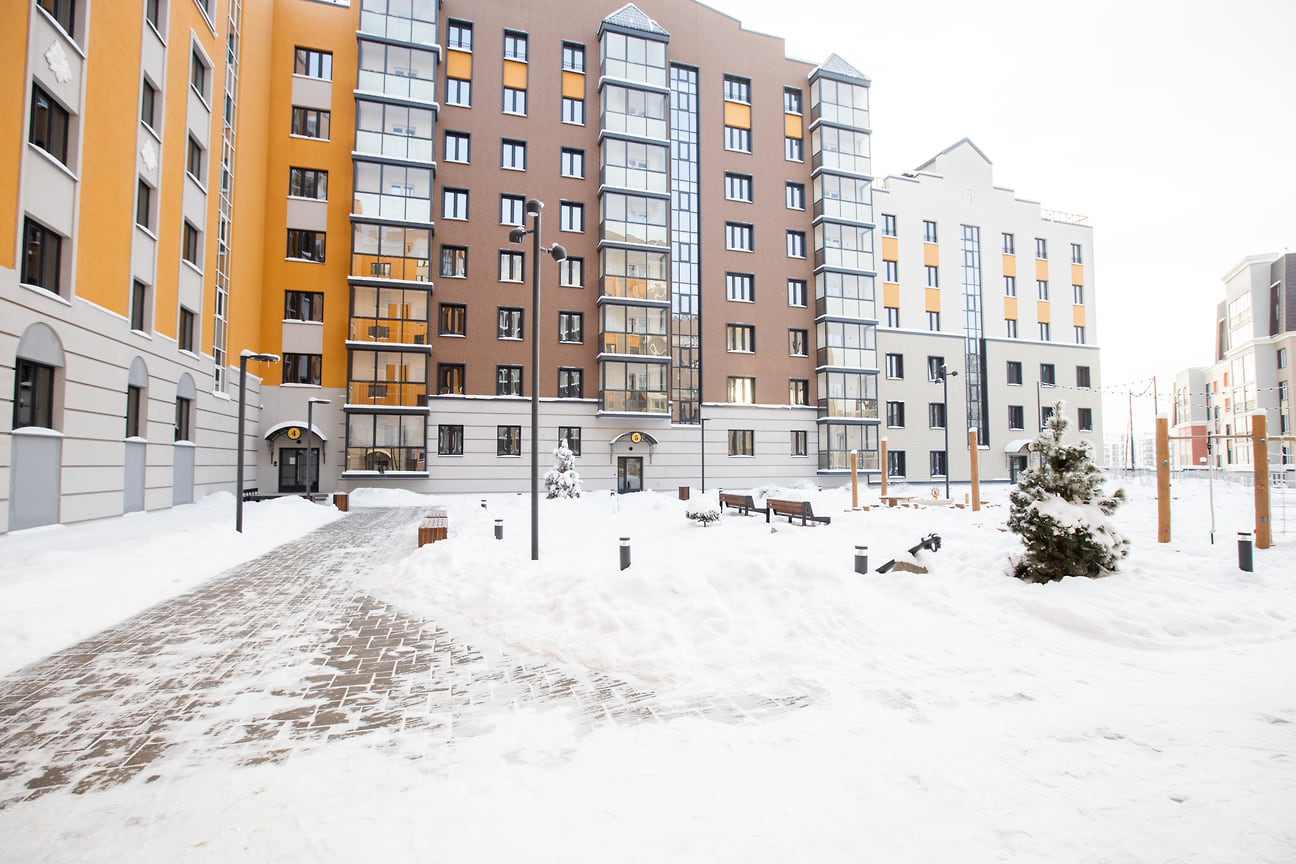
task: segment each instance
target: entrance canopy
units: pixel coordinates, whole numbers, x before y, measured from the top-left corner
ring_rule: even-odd
[[[1017,453],[1028,446],[1034,439],[1025,438],[1014,439],[1005,444],[1004,453]]]

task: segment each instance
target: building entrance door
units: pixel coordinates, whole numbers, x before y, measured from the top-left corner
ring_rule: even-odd
[[[1015,483],[1018,481],[1020,474],[1027,470],[1029,457],[1013,455],[1009,457],[1010,476],[1011,482]]]
[[[643,461],[642,457],[618,457],[617,476],[618,493],[621,494],[642,491],[642,481]]]
[[[282,494],[298,494],[306,492],[306,448],[282,448],[279,452],[279,479],[278,492]],[[320,448],[315,446],[311,453],[311,476],[313,492],[319,492],[319,464]]]

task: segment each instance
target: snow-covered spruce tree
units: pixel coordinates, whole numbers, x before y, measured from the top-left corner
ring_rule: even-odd
[[[1119,560],[1127,555],[1129,543],[1107,519],[1126,498],[1123,488],[1106,497],[1102,489],[1104,475],[1093,462],[1091,446],[1085,442],[1066,444],[1061,441],[1067,425],[1064,402],[1059,401],[1036,442],[1041,464],[1024,472],[1010,495],[1009,529],[1021,537],[1026,547],[1024,555],[1012,561],[1012,575],[1029,582],[1052,582],[1068,576],[1100,577],[1115,572]]]
[[[544,480],[547,491],[547,498],[578,498],[582,490],[579,475],[574,469],[574,455],[568,446],[567,440],[563,439],[554,451],[555,465],[546,473]]]

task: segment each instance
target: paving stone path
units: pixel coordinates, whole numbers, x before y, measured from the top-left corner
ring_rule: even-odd
[[[60,788],[80,792],[109,787],[141,774],[146,779],[216,760],[239,766],[279,761],[342,737],[373,736],[376,746],[399,735],[403,753],[441,747],[491,729],[491,716],[504,708],[543,703],[559,706],[580,724],[657,722],[692,715],[726,722],[746,722],[803,705],[804,697],[723,696],[681,699],[645,690],[608,676],[506,657],[489,658],[432,622],[405,613],[365,593],[350,577],[399,559],[413,549],[421,508],[387,508],[357,511],[97,635],[0,679],[0,809]]]

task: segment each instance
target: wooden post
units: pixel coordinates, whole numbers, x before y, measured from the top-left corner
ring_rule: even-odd
[[[1269,480],[1267,426],[1267,417],[1263,411],[1256,411],[1251,415],[1253,450],[1255,513],[1255,546],[1259,549],[1269,548],[1271,544]]]
[[[858,497],[858,478],[857,474],[858,460],[858,455],[857,451],[851,451],[850,457],[852,488],[852,510],[859,510]]]
[[[980,508],[979,483],[979,452],[977,442],[977,428],[970,428],[968,434],[970,458],[971,509],[977,512]]]
[[[1171,535],[1170,511],[1169,453],[1168,432],[1168,418],[1163,415],[1157,417],[1155,422],[1156,434],[1155,449],[1156,457],[1158,515],[1158,524],[1157,543],[1170,543]]]
[[[885,497],[888,493],[888,458],[887,453],[888,445],[887,438],[883,437],[880,441],[880,467],[881,489],[880,495]]]

